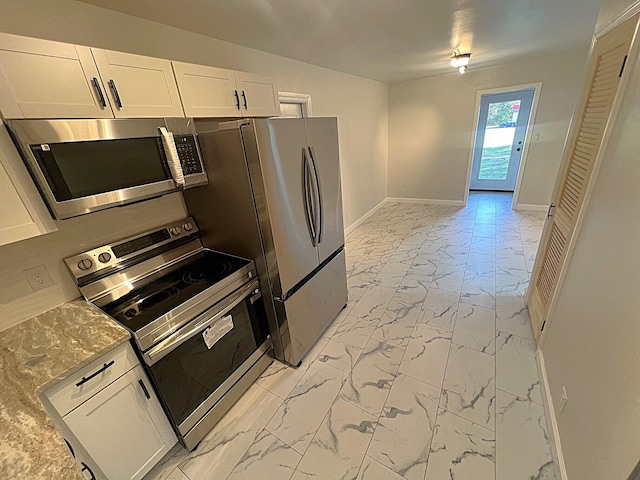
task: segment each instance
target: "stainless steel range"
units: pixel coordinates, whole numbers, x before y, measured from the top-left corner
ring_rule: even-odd
[[[75,278],[81,292],[87,301],[113,318],[131,332],[142,362],[181,441],[189,450],[193,450],[215,424],[270,363],[272,344],[268,332],[263,302],[253,261],[204,248],[198,236],[198,227],[192,217],[115,243],[90,250],[64,260]]]

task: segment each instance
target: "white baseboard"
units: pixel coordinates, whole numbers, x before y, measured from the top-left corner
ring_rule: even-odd
[[[412,198],[396,197],[388,197],[386,201],[393,202],[407,203],[424,204],[429,204],[451,206],[457,206],[464,207],[464,200],[455,200],[433,199]]]
[[[547,211],[549,207],[548,205],[526,204],[516,204],[514,208],[514,210],[519,211],[530,211],[543,212]]]
[[[556,472],[556,477],[562,480],[568,480],[568,477],[564,460],[555,413],[547,377],[544,359],[542,351],[538,350],[536,357],[539,376],[541,383],[544,410],[547,423],[547,427],[552,455]]]
[[[379,209],[390,200],[386,198],[371,209],[362,216],[351,225],[345,229],[345,235],[347,235],[363,223]]]

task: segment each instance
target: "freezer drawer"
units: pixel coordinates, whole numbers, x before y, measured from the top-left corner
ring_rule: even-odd
[[[347,304],[347,287],[345,253],[342,249],[339,254],[335,257],[302,286],[294,295],[287,299],[284,303],[290,338],[289,350],[286,361],[293,365],[297,365],[318,339],[327,327]]]

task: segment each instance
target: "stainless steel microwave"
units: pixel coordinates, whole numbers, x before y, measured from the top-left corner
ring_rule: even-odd
[[[58,219],[64,219],[112,207],[119,206],[158,196],[185,188],[206,184],[208,180],[203,164],[192,119],[178,118],[163,119],[61,120],[7,120],[7,125],[24,160],[39,188],[53,216]]]

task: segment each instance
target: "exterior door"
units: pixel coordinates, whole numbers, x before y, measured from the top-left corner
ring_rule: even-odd
[[[603,138],[635,31],[638,19],[638,14],[597,40],[590,59],[588,87],[573,119],[578,122],[575,132],[567,143],[561,169],[552,198],[550,213],[546,223],[527,294],[527,301],[536,341],[540,337],[552,301],[558,289],[558,278],[567,258],[567,250],[575,232],[577,221],[584,202],[585,192],[591,179],[595,163],[602,145]]]
[[[318,265],[317,249],[313,242],[308,223],[308,218],[305,208],[305,191],[303,171],[306,159],[305,125],[303,119],[284,119],[256,120],[255,127],[266,198],[268,208],[283,294],[287,293]]]
[[[340,169],[337,118],[308,118],[305,119],[307,139],[312,159],[317,168],[320,187],[320,202],[321,212],[318,248],[318,255],[320,263],[327,259],[333,253],[344,245],[344,232]]]
[[[492,94],[481,95],[478,126],[472,164],[472,171],[470,183],[470,190],[489,190],[510,191],[514,190],[527,131],[535,89],[530,89]]]

